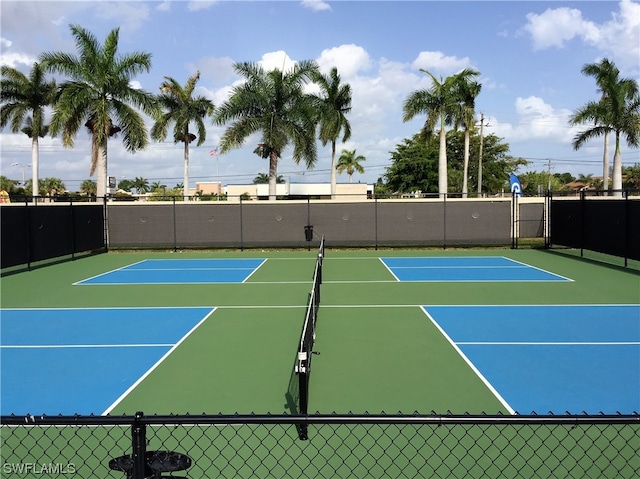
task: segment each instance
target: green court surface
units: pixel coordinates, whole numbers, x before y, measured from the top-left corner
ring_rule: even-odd
[[[542,250],[332,250],[329,244],[324,264],[322,290],[316,341],[311,378],[309,411],[324,413],[471,413],[507,413],[503,404],[423,312],[423,305],[596,305],[640,303],[640,276],[636,270],[607,265]],[[143,410],[145,414],[290,413],[285,397],[293,366],[311,284],[316,251],[305,251],[184,252],[180,253],[140,252],[117,252],[86,257],[4,276],[1,281],[1,308],[85,308],[88,321],[94,308],[178,307],[204,306],[217,309],[109,412],[113,414],[131,414]],[[397,282],[379,257],[503,256],[571,280],[563,282],[482,282]],[[144,284],[78,285],[73,284],[147,259],[228,258],[264,258],[268,260],[243,283],[210,284]]]

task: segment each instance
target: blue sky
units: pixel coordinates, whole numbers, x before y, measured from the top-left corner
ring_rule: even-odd
[[[523,170],[546,170],[551,163],[552,172],[602,175],[602,140],[594,140],[575,153],[570,142],[580,128],[569,127],[567,119],[575,109],[599,97],[594,80],[579,73],[583,65],[606,57],[614,61],[624,77],[640,80],[640,3],[636,1],[441,1],[235,1],[97,2],[5,1],[0,2],[0,40],[1,62],[27,72],[40,53],[47,51],[76,51],[68,26],[76,23],[92,31],[102,43],[109,30],[120,27],[120,53],[140,51],[152,53],[152,71],[134,78],[136,86],[156,94],[164,76],[172,76],[182,84],[197,70],[201,72],[198,91],[219,105],[227,99],[231,88],[239,79],[233,72],[234,62],[261,62],[266,69],[287,67],[296,61],[315,59],[326,73],[334,65],[354,92],[350,119],[353,137],[337,149],[354,149],[366,158],[364,174],[355,174],[354,181],[374,183],[390,164],[390,151],[421,128],[424,118],[402,123],[402,103],[411,92],[431,85],[422,68],[444,77],[469,66],[481,72],[482,90],[476,102],[478,115],[485,114],[485,133],[497,135],[510,145],[510,153],[533,162]],[[226,184],[250,183],[257,174],[268,172],[267,162],[252,153],[260,137],[250,137],[244,147],[217,158],[209,156],[225,129],[208,124],[206,145],[191,149],[190,182],[219,180]],[[132,155],[126,152],[118,140],[109,143],[109,175],[121,179],[139,177],[173,186],[182,182],[182,144],[152,142],[148,149]],[[81,181],[89,177],[89,136],[81,130],[72,149],[64,149],[59,138],[41,140],[40,177],[59,177],[70,190],[77,190]],[[12,135],[7,128],[0,134],[1,174],[20,181],[23,165],[30,164],[30,141],[24,134]],[[281,158],[277,172],[295,182],[329,182],[330,149],[319,145],[317,167],[311,171],[293,162],[289,151]],[[623,165],[640,162],[640,150],[623,147]],[[338,177],[338,182],[348,182],[346,174]],[[26,179],[30,178],[30,168],[25,169]]]

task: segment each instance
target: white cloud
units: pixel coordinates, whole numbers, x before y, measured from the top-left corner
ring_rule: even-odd
[[[202,80],[212,80],[214,83],[219,84],[232,80],[235,76],[234,67],[235,61],[229,57],[206,57],[198,60],[194,63],[188,63],[186,66],[191,73],[195,73],[195,71],[200,71]]]
[[[507,123],[500,123],[497,118],[486,118],[491,127],[490,131],[501,137],[506,137],[510,143],[526,142],[536,140],[544,140],[548,142],[555,142],[562,144],[569,145],[575,133],[575,129],[568,126],[568,120],[572,112],[566,109],[557,109],[547,103],[540,97],[532,96],[526,98],[518,97],[515,102],[515,110],[517,117],[515,124]]]
[[[128,3],[126,2],[100,2],[96,4],[97,14],[101,19],[116,19],[122,27],[121,30],[139,30],[149,18],[150,14],[150,10],[148,5],[141,2]]]
[[[314,11],[322,11],[331,10],[331,9],[330,5],[326,2],[322,0],[302,0],[301,4],[305,7],[310,9]]]
[[[594,39],[598,36],[598,30],[594,23],[583,20],[581,10],[563,7],[562,8],[548,9],[542,14],[537,14],[531,13],[527,14],[528,23],[523,28],[530,33],[533,41],[533,46],[534,50],[541,50],[552,47],[560,48],[563,47],[565,42],[579,36],[585,39],[589,38]]]
[[[322,71],[328,72],[331,68],[336,67],[342,78],[348,79],[356,76],[359,72],[369,70],[371,66],[371,61],[368,52],[360,46],[352,44],[347,44],[332,48],[323,50],[320,55],[317,61]]]
[[[156,10],[164,12],[167,12],[171,10],[171,2],[167,0],[161,2],[157,5]]]
[[[618,12],[612,12],[610,21],[599,24],[584,19],[581,10],[565,7],[548,9],[541,14],[529,13],[527,17],[527,23],[523,29],[531,35],[533,47],[536,51],[554,47],[563,48],[566,42],[577,38],[611,56],[620,63],[621,67],[629,68],[636,72],[638,71],[640,55],[640,4],[629,0],[620,0]]]
[[[20,65],[24,65],[29,67],[29,68],[33,66],[33,63],[37,61],[37,58],[33,57],[20,53],[9,52],[7,53],[3,52],[0,57],[0,64],[4,65],[21,70]]]
[[[196,0],[188,2],[187,9],[192,12],[209,9],[214,3],[217,3],[213,0]]]
[[[276,51],[263,54],[262,59],[258,62],[261,67],[266,71],[270,71],[276,69],[283,71],[288,71],[293,68],[296,62],[291,59],[285,51]]]
[[[472,66],[469,57],[459,58],[452,56],[447,56],[443,53],[439,51],[424,51],[419,53],[418,57],[412,62],[412,67],[416,69],[434,70],[446,74],[454,73],[463,69]]]

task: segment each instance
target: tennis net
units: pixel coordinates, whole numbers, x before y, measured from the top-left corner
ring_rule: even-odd
[[[325,239],[323,234],[321,240],[314,269],[312,289],[309,294],[305,318],[298,347],[296,359],[288,389],[290,408],[294,413],[308,415],[309,382],[311,367],[311,361],[316,334],[316,326],[320,301],[320,292],[322,281],[322,271],[325,252]],[[302,425],[297,428],[301,439],[307,439],[306,425]]]

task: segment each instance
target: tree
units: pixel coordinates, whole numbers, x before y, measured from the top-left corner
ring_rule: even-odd
[[[403,105],[403,122],[409,121],[419,114],[423,114],[427,116],[422,132],[427,137],[431,136],[439,124],[439,134],[438,187],[440,196],[446,195],[448,189],[446,145],[446,133],[445,126],[454,124],[455,113],[459,104],[458,86],[463,82],[479,74],[473,69],[465,69],[455,75],[439,80],[429,71],[422,69],[420,71],[429,75],[432,80],[432,87],[427,90],[420,90],[413,92],[408,96]]]
[[[525,196],[537,196],[544,191],[557,191],[561,190],[564,184],[556,175],[550,175],[548,171],[529,171],[518,175]]]
[[[173,136],[175,143],[184,142],[184,179],[183,184],[187,185],[183,193],[186,201],[188,196],[189,174],[189,145],[197,139],[197,146],[201,146],[206,140],[206,130],[203,118],[213,115],[214,105],[212,101],[202,96],[193,97],[193,93],[201,74],[197,72],[187,80],[184,89],[174,78],[166,77],[160,88],[161,92],[159,99],[160,104],[164,110],[163,114],[159,116],[151,130],[151,137],[156,140],[162,141],[167,137],[169,124],[174,123]],[[190,134],[189,125],[195,123],[198,135]]]
[[[132,180],[124,179],[120,181],[119,181],[117,185],[117,189],[122,191],[131,192],[131,190],[135,188],[134,183]]]
[[[95,196],[97,192],[97,186],[96,182],[90,179],[86,179],[81,183],[80,188],[80,192],[87,196]]]
[[[601,93],[601,102],[605,102],[606,96],[605,87],[612,77],[618,76],[619,72],[615,65],[607,59],[603,59],[598,63],[585,64],[581,70],[582,74],[594,77]],[[604,138],[603,161],[603,180],[604,190],[608,190],[609,180],[609,138],[610,128],[604,128],[602,134]],[[604,126],[606,126],[606,120],[603,120]]]
[[[0,190],[10,193],[14,192],[18,183],[18,181],[16,180],[12,180],[3,175],[0,175]]]
[[[569,121],[574,126],[593,122],[593,126],[579,133],[574,137],[573,146],[575,150],[581,148],[588,140],[615,132],[615,145],[612,188],[621,194],[622,184],[622,161],[620,149],[621,138],[625,136],[629,147],[640,147],[640,96],[637,82],[632,79],[620,79],[619,71],[612,62],[603,60],[600,64],[587,65],[583,68],[583,72],[595,76],[599,89],[603,92],[598,102],[592,101],[575,111]],[[608,177],[608,166],[605,161],[604,178]]]
[[[404,139],[402,144],[397,145],[395,151],[391,152],[391,165],[383,176],[386,190],[393,194],[403,194],[417,191],[430,192],[437,192],[438,184],[438,147],[432,136],[426,142],[424,136],[419,133],[408,139]]]
[[[364,169],[359,163],[366,161],[365,157],[361,155],[356,155],[356,150],[349,150],[343,149],[340,157],[336,166],[336,170],[340,173],[347,172],[349,179],[349,183],[352,183],[352,177],[355,172],[364,173]]]
[[[229,100],[219,107],[215,115],[214,122],[220,125],[232,122],[223,135],[220,144],[221,154],[240,147],[250,135],[260,132],[262,137],[254,153],[269,160],[269,200],[276,200],[277,164],[287,146],[293,145],[293,160],[297,163],[304,160],[308,169],[313,167],[317,161],[315,135],[316,115],[312,96],[304,93],[303,88],[318,70],[317,64],[312,61],[302,61],[286,72],[276,69],[268,71],[253,63],[239,63],[234,66],[236,72],[246,80],[240,85],[235,87]]]
[[[61,179],[53,177],[48,177],[43,179],[41,187],[44,191],[47,196],[52,196],[61,194],[65,192],[66,188],[64,184]]]
[[[471,80],[471,78],[479,75],[480,72],[470,71],[468,75],[455,77],[454,93],[458,100],[453,112],[455,127],[464,126],[465,138],[463,179],[462,196],[466,198],[468,194],[468,172],[470,149],[470,134],[475,122],[475,100],[481,90],[481,84]]]
[[[624,181],[623,185],[627,188],[640,190],[640,163],[636,163],[632,166],[629,166],[624,168],[622,173]]]
[[[149,185],[148,180],[145,179],[141,177],[136,177],[132,182],[132,187],[135,188],[135,189],[138,194],[143,194],[148,192],[150,188]]]
[[[118,54],[119,28],[112,30],[106,37],[104,45],[100,45],[94,35],[78,25],[71,25],[70,29],[75,39],[79,55],[75,56],[62,52],[43,53],[40,58],[45,70],[67,75],[70,79],[61,85],[50,126],[53,136],[61,131],[64,147],[73,147],[75,137],[82,123],[91,134],[91,159],[90,176],[97,172],[97,196],[105,197],[107,189],[107,139],[121,132],[125,148],[131,153],[145,148],[148,143],[148,136],[143,117],[135,108],[142,109],[146,114],[153,115],[157,112],[157,104],[153,95],[133,87],[131,83],[136,74],[149,71],[151,66],[151,55],[147,53]]]
[[[351,103],[352,99],[351,88],[349,84],[340,84],[341,79],[335,66],[327,76],[318,72],[313,76],[313,80],[320,88],[320,94],[316,96],[318,104],[317,108],[319,116],[319,138],[323,146],[331,142],[331,163],[330,174],[331,194],[333,199],[336,192],[336,143],[342,131],[342,142],[346,142],[351,136],[351,126],[345,115],[351,111]]]
[[[39,139],[47,134],[49,127],[45,123],[45,108],[53,104],[55,100],[56,90],[56,81],[46,81],[45,72],[40,64],[35,62],[28,77],[17,70],[4,65],[1,67],[2,79],[0,83],[0,99],[2,106],[0,113],[0,125],[3,129],[9,122],[13,133],[21,131],[27,135],[32,141],[31,153],[32,183],[39,184]],[[34,191],[33,196],[37,196],[38,192]]]
[[[267,174],[263,173],[259,173],[253,180],[253,184],[265,184],[269,182],[269,177]],[[276,183],[281,184],[285,183],[283,176],[279,175],[277,177]]]
[[[418,133],[410,139],[405,139],[391,154],[392,165],[384,176],[388,189],[392,192],[401,194],[419,191],[426,193],[439,193],[438,171],[439,149],[439,139],[431,135],[426,141],[422,133]],[[510,173],[514,173],[519,167],[527,164],[527,160],[509,155],[509,145],[496,135],[486,135],[484,139],[483,167],[486,171],[486,187],[489,192],[499,193],[503,190]],[[450,160],[448,167],[450,176],[459,183],[452,182],[450,192],[460,192],[462,185],[462,174],[464,166],[464,133],[452,130],[446,134],[447,155]],[[476,131],[472,130],[470,138],[471,149],[469,175],[470,179],[475,181],[478,174],[477,157],[480,138]]]

